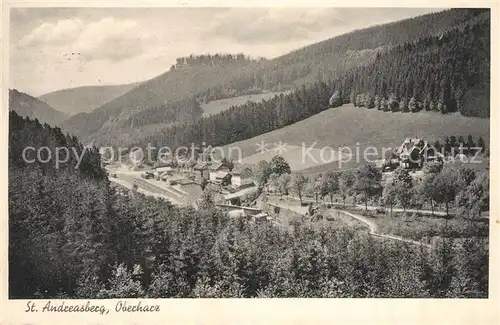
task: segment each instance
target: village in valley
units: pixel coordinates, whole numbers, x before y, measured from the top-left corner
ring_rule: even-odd
[[[325,210],[325,206],[336,207],[335,212],[339,215],[339,209],[346,208],[346,200],[350,201],[349,208],[365,208],[382,214],[395,211],[425,215],[449,216],[448,204],[454,205],[453,198],[447,198],[439,203],[433,201],[433,193],[423,202],[417,202],[421,198],[420,187],[427,188],[426,180],[438,173],[446,166],[467,173],[475,173],[473,168],[481,170],[486,160],[484,139],[480,138],[476,147],[473,137],[469,136],[466,142],[463,137],[450,136],[442,146],[438,141],[433,144],[419,137],[409,137],[404,139],[400,146],[386,153],[386,158],[377,160],[354,169],[308,175],[301,172],[291,170],[289,163],[277,154],[269,161],[262,160],[257,164],[236,163],[227,159],[212,160],[206,150],[197,154],[196,159],[184,156],[169,158],[160,163],[137,162],[136,158],[126,164],[105,164],[111,180],[115,183],[147,195],[163,198],[175,205],[199,208],[208,201],[227,212],[230,217],[244,217],[251,222],[269,222],[276,225],[289,223],[289,218],[280,217],[280,208],[294,212],[303,221],[305,217],[312,221],[327,220],[334,220],[330,217],[324,218],[325,211],[312,217],[315,211]],[[373,174],[367,182],[375,182],[369,196],[357,183],[365,181],[356,179],[356,173],[364,168]],[[406,182],[404,190],[413,189],[410,194],[403,191],[403,196],[398,202],[397,188],[392,188],[396,182]],[[349,215],[351,219],[363,222],[370,226],[370,222],[361,216]],[[383,188],[390,188],[389,194],[384,192]],[[132,157],[141,155],[131,153]]]

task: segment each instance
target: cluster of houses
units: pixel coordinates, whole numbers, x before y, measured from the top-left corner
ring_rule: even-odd
[[[214,162],[200,161],[193,167],[194,173],[195,181],[199,182],[208,181],[215,184],[223,184],[224,180],[226,180],[227,184],[231,184],[233,188],[240,188],[249,186],[253,184],[253,171],[248,167],[237,167],[231,171],[228,166],[227,166],[221,162]]]
[[[225,186],[229,186],[236,190],[254,186],[253,176],[253,172],[251,168],[243,166],[237,167],[232,170],[228,166],[221,162],[205,161],[200,161],[190,168],[184,167],[181,169],[168,166],[157,167],[151,170],[145,170],[141,177],[148,179],[154,179],[167,182],[171,185],[175,185],[183,181],[188,181],[202,184],[206,182],[213,184]]]

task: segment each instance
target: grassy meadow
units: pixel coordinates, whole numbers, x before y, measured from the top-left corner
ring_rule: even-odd
[[[438,139],[442,144],[447,136],[454,135],[458,138],[461,134],[465,139],[470,133],[476,141],[480,135],[489,144],[490,119],[467,117],[456,114],[441,114],[434,112],[405,113],[401,112],[392,113],[359,107],[355,107],[351,104],[347,104],[340,107],[331,108],[304,120],[274,131],[263,134],[250,139],[229,144],[225,148],[240,148],[243,157],[248,160],[254,161],[256,157],[246,158],[259,153],[258,144],[262,142],[267,143],[270,148],[275,148],[279,143],[307,148],[314,146],[313,154],[324,147],[329,147],[335,151],[343,147],[351,148],[351,155],[355,157],[358,153],[362,159],[364,150],[368,147],[374,147],[379,154],[378,158],[382,157],[383,150],[399,147],[406,137],[420,137],[432,143]],[[313,173],[333,169],[339,169],[338,159],[332,162],[328,160],[324,162],[320,161],[314,164],[309,161],[304,168],[291,168],[297,170],[305,170],[309,173]],[[355,161],[346,161],[340,166],[342,169],[356,166]],[[347,157],[349,153],[348,149],[342,149],[343,156]],[[288,161],[293,166],[299,165],[303,162]],[[376,159],[378,155],[372,155],[370,159]],[[302,155],[298,154],[296,159],[300,159]]]

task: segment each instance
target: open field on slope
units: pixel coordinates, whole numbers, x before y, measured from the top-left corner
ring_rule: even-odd
[[[258,164],[259,161],[263,160],[270,161],[274,156],[279,155],[283,157],[289,163],[292,170],[297,171],[306,169],[322,165],[326,162],[332,163],[337,162],[342,158],[342,160],[348,160],[350,156],[347,154],[327,148],[317,149],[309,149],[305,147],[285,144],[281,146],[278,144],[269,144],[269,148],[260,151],[257,147],[258,152],[249,156],[243,156],[242,163],[247,164]]]
[[[358,107],[348,104],[339,107],[328,109],[307,119],[274,131],[266,133],[250,139],[233,143],[223,148],[240,148],[244,162],[253,162],[260,159],[251,156],[257,153],[258,145],[263,142],[271,148],[275,148],[279,143],[306,148],[313,146],[312,153],[323,149],[327,151],[331,150],[338,151],[340,147],[344,157],[354,157],[348,162],[343,160],[341,168],[349,168],[364,162],[363,153],[366,148],[373,147],[379,155],[369,155],[370,159],[381,158],[384,150],[399,147],[405,138],[415,136],[423,138],[432,143],[437,139],[442,143],[447,136],[455,135],[458,139],[461,134],[465,139],[470,133],[476,142],[478,137],[482,136],[487,144],[489,143],[489,119],[466,117],[456,114],[441,114],[433,112],[405,113],[399,112],[393,113]],[[339,168],[338,159],[330,161],[317,162],[313,167],[308,163],[301,166],[301,162],[289,161],[295,168],[291,170],[307,170],[307,172],[315,172]],[[269,160],[273,155],[269,153],[262,159]],[[232,150],[233,155],[238,151]],[[355,158],[359,153],[360,159]]]
[[[250,101],[259,103],[263,100],[268,100],[278,95],[282,94],[286,94],[288,92],[268,92],[266,93],[245,95],[229,98],[211,101],[207,103],[202,104],[201,107],[203,110],[203,117],[214,115],[228,109],[232,106],[242,105]]]

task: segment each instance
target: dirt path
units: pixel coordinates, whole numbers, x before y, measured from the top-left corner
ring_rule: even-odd
[[[295,212],[299,214],[305,215],[308,211],[308,207],[306,206],[304,207],[299,205],[287,204],[287,202],[281,200],[277,197],[268,197],[268,199],[267,203],[273,205]]]
[[[369,232],[372,236],[376,237],[404,242],[416,245],[422,245],[428,248],[432,247],[431,245],[398,236],[383,234],[378,233],[378,228],[375,222],[364,216],[350,212],[333,208],[325,210],[333,214],[335,213],[339,213],[349,217],[355,219],[364,224],[369,228]],[[304,215],[308,211],[308,207],[304,207],[292,204],[278,198],[269,198],[267,203],[277,206],[281,208],[290,210],[298,213]]]
[[[368,226],[370,230],[370,235],[375,236],[380,238],[384,238],[399,241],[417,245],[422,245],[426,247],[431,248],[432,246],[428,244],[422,242],[409,239],[398,236],[377,233],[378,227],[374,222],[368,218],[364,216],[345,211],[335,209],[331,209],[331,211],[340,213],[348,216],[358,220],[362,222]]]
[[[433,214],[437,216],[446,216],[446,212],[442,211],[433,211],[425,209],[406,209],[394,207],[392,210],[394,212],[398,212],[419,213],[429,215]],[[389,209],[385,207],[372,205],[368,205],[366,210],[383,210],[388,211]],[[345,205],[351,207],[356,207],[361,209],[365,209],[365,204],[355,204],[357,205],[349,204]],[[324,202],[327,204],[340,207],[344,206],[344,204],[339,202]],[[317,202],[313,199],[309,198],[303,198],[302,201],[306,203],[311,203],[315,204]],[[291,196],[287,196],[287,199],[291,199],[299,201],[298,197]],[[450,210],[449,214],[453,214],[453,211]],[[322,203],[321,199],[319,202]]]

